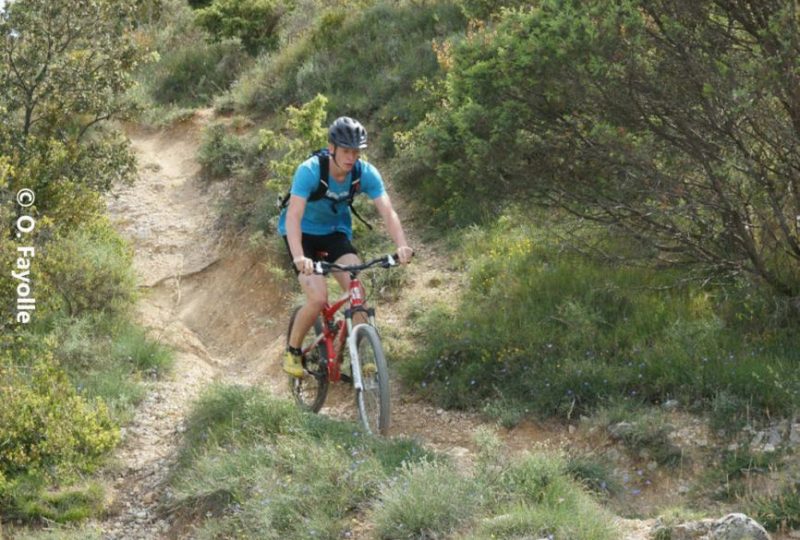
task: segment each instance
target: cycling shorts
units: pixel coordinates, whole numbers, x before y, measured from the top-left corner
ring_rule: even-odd
[[[330,263],[334,263],[342,256],[348,254],[353,254],[358,255],[357,251],[354,247],[345,233],[337,232],[326,235],[318,235],[302,234],[302,245],[305,256],[315,261],[319,260],[323,260]],[[289,246],[287,236],[283,236],[291,261],[293,258]],[[292,267],[298,275],[300,273],[292,262]]]

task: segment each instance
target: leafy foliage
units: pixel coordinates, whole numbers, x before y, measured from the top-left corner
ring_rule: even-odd
[[[349,8],[345,5],[328,9],[320,6],[315,18],[303,20],[305,32],[274,55],[261,58],[250,72],[243,75],[232,90],[239,111],[269,113],[284,109],[287,105],[308,102],[318,94],[324,94],[329,100],[328,110],[335,116],[346,114],[360,119],[362,123],[374,125],[372,141],[385,150],[392,150],[391,132],[399,128],[408,128],[423,118],[429,104],[416,89],[418,78],[436,79],[440,73],[433,47],[433,39],[441,39],[463,28],[465,21],[459,9],[450,2],[377,1],[360,9]]]
[[[792,374],[798,360],[796,335],[790,327],[759,330],[734,318],[725,320],[718,314],[739,311],[726,305],[736,300],[722,291],[680,282],[680,274],[596,260],[569,250],[576,238],[565,238],[571,221],[558,225],[554,220],[540,227],[525,223],[518,217],[507,217],[490,231],[467,233],[460,247],[469,275],[469,284],[458,304],[433,307],[416,324],[420,346],[400,370],[439,403],[454,407],[481,408],[505,419],[508,407],[515,411],[515,419],[527,414],[568,416],[588,412],[612,399],[657,403],[672,398],[710,408],[719,403],[716,397],[723,393],[749,405],[753,415],[790,413],[800,401],[800,387]],[[580,242],[599,251],[612,249],[614,240],[597,231],[587,231]]]
[[[293,2],[280,2],[276,0],[214,0],[209,5],[200,9],[196,13],[196,22],[217,39],[231,38],[235,37],[240,39],[245,48],[252,54],[275,48],[278,42],[276,29],[281,18],[286,11],[291,11],[294,7]]]
[[[259,132],[261,150],[271,153],[278,153],[279,159],[271,160],[269,166],[271,173],[271,177],[267,185],[277,191],[285,190],[287,183],[294,175],[297,165],[307,159],[310,153],[327,145],[327,130],[323,123],[326,116],[326,107],[328,100],[324,95],[318,94],[315,98],[298,108],[291,106],[286,109],[287,116],[286,127],[292,136],[277,133],[266,129]]]
[[[61,138],[68,132],[74,140],[82,138],[90,127],[100,121],[122,114],[126,105],[115,98],[134,83],[129,73],[142,59],[142,53],[134,40],[133,31],[135,8],[133,4],[107,1],[73,0],[62,2],[48,2],[44,0],[19,0],[7,5],[0,21],[0,55],[4,64],[0,74],[0,99],[14,119],[16,133],[25,138],[34,131],[41,135],[51,135]],[[64,122],[65,113],[71,115],[69,123]]]
[[[796,297],[800,294],[800,239],[795,221],[799,211],[797,166],[798,130],[797,92],[799,47],[789,36],[796,34],[796,18],[784,2],[628,1],[619,3],[546,0],[534,7],[502,11],[495,23],[476,27],[445,58],[450,69],[444,91],[444,106],[433,112],[410,133],[399,137],[405,162],[418,163],[403,174],[409,183],[422,178],[420,196],[442,222],[470,223],[496,216],[504,201],[525,196],[616,228],[658,248],[657,257],[664,262],[700,264],[706,275],[754,275],[781,294]]]
[[[135,280],[132,269],[132,254],[127,246],[106,222],[99,221],[78,227],[70,233],[51,242],[40,268],[49,285],[57,293],[58,301],[53,297],[52,302],[61,301],[67,314],[73,316],[93,311],[107,310],[110,314],[125,308],[132,302],[135,288]]]
[[[246,56],[237,41],[226,40],[216,43],[206,44],[193,42],[182,44],[162,54],[158,63],[148,68],[149,74],[150,96],[159,104],[174,104],[186,106],[205,104],[210,102],[213,96],[228,89],[246,64]]]
[[[25,485],[37,477],[44,483],[56,480],[67,482],[78,474],[91,471],[98,465],[104,454],[116,444],[119,434],[104,404],[98,401],[88,401],[78,394],[54,361],[51,351],[45,350],[33,355],[18,351],[13,361],[7,352],[0,353],[0,385],[5,405],[0,412],[0,431],[3,435],[3,441],[0,445],[0,499],[5,513],[13,515],[22,511],[15,495],[17,487]]]

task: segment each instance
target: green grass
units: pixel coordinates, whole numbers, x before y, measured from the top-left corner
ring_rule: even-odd
[[[737,317],[722,317],[727,313],[740,313],[735,304],[744,302],[751,311],[757,307],[756,297],[746,298],[732,286],[701,286],[680,280],[684,275],[671,271],[602,262],[574,252],[571,243],[560,238],[570,224],[549,219],[541,224],[512,214],[486,230],[472,230],[462,236],[456,263],[466,268],[470,284],[459,299],[448,300],[448,305],[433,306],[413,322],[418,348],[400,366],[404,378],[444,407],[483,409],[510,425],[525,411],[542,416],[570,417],[593,410],[615,399],[639,403],[657,403],[674,398],[710,411],[713,405],[720,425],[747,411],[738,405],[749,404],[750,415],[789,414],[798,404],[800,382],[794,375],[800,355],[797,333],[779,325],[763,329]],[[600,232],[587,231],[579,241],[612,252],[621,246]]]
[[[724,450],[717,455],[701,477],[697,485],[704,492],[709,493],[710,498],[725,502],[733,502],[746,499],[752,495],[754,488],[759,482],[759,478],[765,478],[770,474],[783,468],[784,451],[764,452],[753,451],[748,446],[741,446],[734,450]]]
[[[44,317],[29,329],[19,333],[19,353],[14,359],[17,365],[0,365],[0,377],[10,377],[16,391],[9,398],[22,416],[19,422],[7,417],[3,422],[5,443],[0,461],[0,514],[28,523],[43,520],[60,523],[79,521],[103,513],[106,500],[103,484],[93,476],[106,462],[107,456],[119,440],[119,426],[131,420],[137,404],[145,395],[144,380],[163,375],[171,368],[172,352],[151,338],[124,314],[110,314],[102,311],[71,317],[63,314]]]
[[[771,496],[762,496],[755,499],[750,505],[753,517],[767,529],[773,531],[787,531],[800,528],[800,485],[796,483],[783,487],[779,492]]]
[[[131,419],[136,406],[145,395],[144,380],[160,377],[169,372],[174,361],[173,351],[151,337],[144,330],[125,316],[111,317],[100,314],[77,317],[60,317],[53,321],[54,335],[58,344],[55,349],[55,355],[81,393],[90,399],[99,398],[108,405],[116,422],[123,424]]]
[[[203,519],[197,534],[198,538],[339,538],[351,536],[355,528],[370,530],[379,538],[442,538],[452,534],[475,538],[508,537],[525,528],[558,538],[614,539],[608,516],[574,479],[566,461],[558,457],[529,456],[519,460],[509,458],[498,440],[485,433],[481,437],[480,465],[471,473],[462,472],[446,459],[427,452],[412,440],[376,438],[363,433],[357,425],[299,411],[292,403],[277,399],[260,389],[235,386],[214,385],[199,399],[189,417],[180,463],[169,482],[176,498],[173,510]]]
[[[243,74],[234,86],[232,94],[238,109],[264,114],[282,110],[289,104],[307,102],[320,92],[330,99],[329,108],[333,116],[346,113],[381,128],[371,140],[384,150],[392,148],[392,133],[401,128],[407,129],[423,118],[426,111],[413,84],[422,77],[436,78],[441,73],[430,41],[435,38],[441,40],[466,28],[466,21],[456,3],[443,1],[419,3],[411,2],[379,1],[360,9],[318,9],[310,20],[311,29],[288,43],[274,56],[260,58],[249,72]]]

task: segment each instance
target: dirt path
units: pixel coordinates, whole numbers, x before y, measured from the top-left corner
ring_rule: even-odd
[[[110,216],[135,249],[134,263],[143,295],[137,307],[140,320],[154,335],[176,350],[174,373],[166,380],[150,382],[148,396],[138,409],[135,419],[124,431],[123,441],[115,456],[119,464],[112,488],[113,501],[108,519],[100,524],[104,538],[135,539],[165,538],[172,525],[161,510],[170,498],[164,481],[176,457],[183,421],[193,400],[214,380],[268,386],[275,394],[286,395],[284,378],[276,361],[284,343],[283,329],[294,292],[273,277],[266,254],[248,250],[244,241],[223,238],[214,223],[215,205],[227,195],[224,183],[207,184],[198,177],[199,167],[195,158],[202,126],[210,119],[210,111],[201,111],[190,121],[168,131],[149,132],[131,129],[128,133],[140,163],[140,178],[133,186],[115,190],[108,204]],[[393,414],[391,435],[416,438],[431,449],[452,455],[463,467],[470,467],[474,451],[473,433],[484,424],[479,415],[440,410],[413,397],[393,381]],[[400,323],[414,302],[423,302],[453,288],[452,274],[445,274],[435,254],[416,241],[420,257],[409,269],[409,285],[402,302],[381,308],[381,320],[387,324]],[[555,446],[570,445],[568,430],[525,424],[510,432],[492,426],[515,452],[539,443]],[[322,413],[342,418],[354,418],[352,393],[343,385],[334,389]],[[632,532],[629,539],[645,537]]]

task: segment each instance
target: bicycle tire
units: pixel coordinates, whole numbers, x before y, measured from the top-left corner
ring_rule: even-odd
[[[327,361],[327,352],[324,343],[320,344],[304,356],[303,365],[306,375],[302,378],[289,376],[289,388],[297,404],[302,408],[317,413],[323,406],[327,396],[329,384]],[[287,346],[297,314],[302,306],[295,309],[291,315],[287,332]],[[321,317],[317,316],[314,323],[314,332],[317,337],[323,332]],[[314,339],[310,332],[304,337],[301,348],[305,349]]]
[[[360,325],[355,328],[358,360],[362,370],[362,390],[356,390],[356,405],[362,424],[370,433],[384,435],[388,433],[391,418],[388,368],[379,336],[375,328],[369,325]],[[374,373],[370,376],[365,375],[363,366],[371,361],[375,364],[376,368]]]

